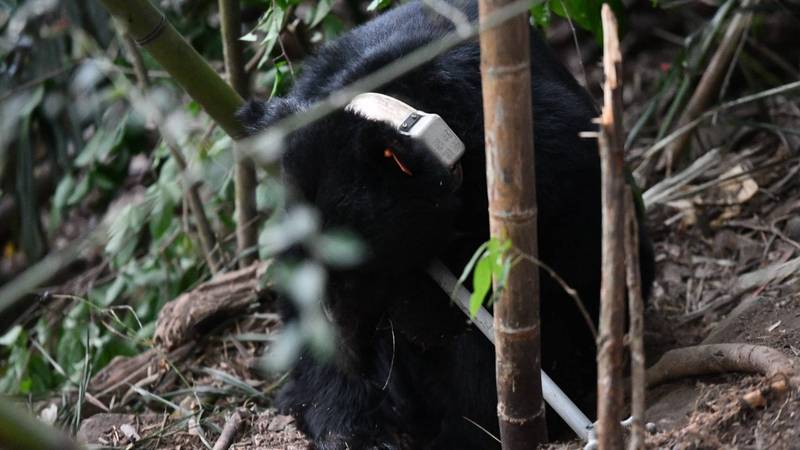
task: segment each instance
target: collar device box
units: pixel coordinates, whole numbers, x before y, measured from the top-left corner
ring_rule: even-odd
[[[463,155],[465,148],[464,144],[447,124],[439,115],[426,113],[415,109],[409,105],[392,97],[376,93],[364,93],[357,96],[347,105],[345,109],[359,114],[370,120],[382,121],[391,125],[401,133],[421,142],[449,169],[453,169]]]

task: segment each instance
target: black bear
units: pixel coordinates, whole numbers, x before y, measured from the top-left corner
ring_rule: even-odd
[[[418,110],[439,115],[465,146],[459,170],[453,170],[423,142],[384,120],[374,120],[353,107],[340,110],[289,135],[282,161],[283,176],[301,199],[319,209],[324,227],[347,227],[358,233],[370,248],[370,258],[357,268],[330,272],[324,307],[337,333],[337,355],[331,360],[319,361],[306,352],[298,361],[276,401],[279,408],[295,416],[318,449],[498,449],[495,384],[493,347],[425,273],[426,266],[437,257],[458,274],[477,247],[488,239],[488,225],[479,46],[475,38],[449,50],[416,69],[384,85],[377,90]],[[599,159],[595,140],[579,138],[579,132],[594,129],[591,121],[598,114],[590,98],[535,32],[530,34],[540,258],[577,290],[592,315],[598,312],[601,236]],[[311,104],[454,30],[452,22],[418,1],[399,6],[325,46],[303,65],[303,72],[288,95],[265,102],[251,101],[238,115],[251,133],[256,133],[288,115],[303,111]],[[543,367],[567,393],[577,397],[595,390],[595,343],[575,304],[546,273],[541,273]],[[643,286],[652,280],[652,253],[645,235],[641,236]],[[452,0],[472,22],[478,18],[474,1]]]

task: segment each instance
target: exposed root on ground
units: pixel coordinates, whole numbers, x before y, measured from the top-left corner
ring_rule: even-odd
[[[687,347],[671,350],[665,353],[658,362],[647,371],[647,386],[652,387],[670,381],[691,376],[710,375],[737,372],[761,374],[769,378],[785,378],[792,387],[800,387],[800,376],[797,371],[797,362],[776,349],[765,346],[735,343],[737,344],[712,344]]]

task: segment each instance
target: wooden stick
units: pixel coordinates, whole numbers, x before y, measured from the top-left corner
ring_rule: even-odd
[[[625,247],[626,265],[626,276],[630,322],[628,335],[631,355],[631,415],[632,421],[631,434],[628,446],[629,450],[636,450],[644,448],[644,430],[645,394],[646,387],[645,360],[643,333],[643,317],[644,303],[642,298],[639,253],[638,227],[632,191],[628,187],[625,205],[626,225]]]
[[[605,100],[601,118],[599,143],[601,158],[602,192],[602,223],[603,227],[601,301],[598,347],[598,413],[597,432],[599,449],[603,450],[622,449],[622,431],[620,422],[624,404],[623,367],[623,341],[625,273],[624,256],[624,195],[625,191],[623,146],[624,136],[622,125],[622,97],[621,82],[618,78],[621,62],[616,20],[609,6],[604,4],[601,11],[603,26],[604,42]]]
[[[228,418],[220,435],[213,447],[213,450],[227,450],[232,445],[237,434],[242,424],[242,416],[237,410]]]

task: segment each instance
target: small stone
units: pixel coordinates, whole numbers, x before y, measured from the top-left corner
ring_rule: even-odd
[[[294,418],[290,416],[286,415],[279,415],[270,421],[267,430],[272,432],[284,430],[290,423],[294,422]]]
[[[136,429],[133,425],[127,423],[120,426],[120,430],[125,436],[129,442],[133,442],[137,441],[141,439]]]

